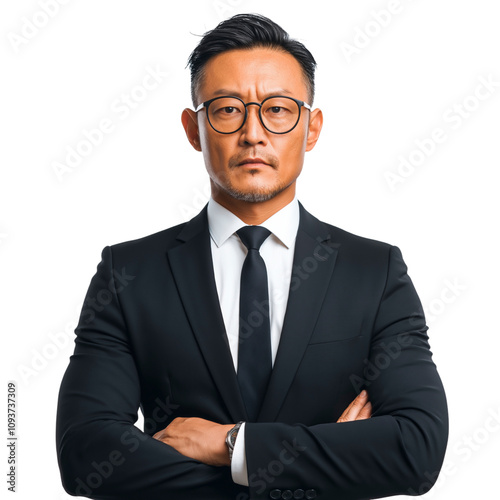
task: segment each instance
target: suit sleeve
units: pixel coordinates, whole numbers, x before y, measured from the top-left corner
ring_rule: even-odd
[[[274,423],[246,423],[245,438],[251,498],[261,499],[272,497],[273,490],[309,490],[311,498],[352,500],[400,495],[418,495],[427,492],[436,480],[444,458],[448,435],[448,415],[444,390],[430,351],[424,314],[401,254],[397,247],[391,247],[385,286],[373,326],[370,353],[364,375],[353,374],[351,379],[355,385],[362,380],[373,406],[372,419],[342,423],[328,423],[311,426]]]
[[[111,247],[106,247],[102,253],[102,259],[91,282],[76,330],[75,350],[63,379],[59,393],[56,436],[58,459],[64,488],[69,494],[107,500],[151,500],[171,498],[180,499],[206,498],[215,499],[236,497],[228,468],[211,467],[186,457],[135,427],[141,394],[139,379],[120,304],[119,291],[123,285],[116,281],[113,269]]]

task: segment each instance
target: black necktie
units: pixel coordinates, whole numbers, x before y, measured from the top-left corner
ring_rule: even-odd
[[[245,226],[236,232],[248,250],[242,269],[240,291],[238,370],[237,376],[241,392],[250,421],[256,421],[268,383],[272,369],[269,311],[268,284],[266,267],[264,261],[259,252],[260,246],[271,233],[266,228],[258,226]]]

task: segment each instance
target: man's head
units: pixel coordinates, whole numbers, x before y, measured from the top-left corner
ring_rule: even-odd
[[[184,109],[182,120],[188,139],[195,149],[203,152],[206,167],[211,179],[212,197],[227,207],[235,201],[254,203],[265,202],[276,197],[291,201],[295,192],[295,182],[302,169],[305,152],[313,148],[319,136],[322,124],[322,111],[310,109],[314,92],[314,75],[315,61],[307,49],[300,43],[289,39],[287,33],[270,20],[258,15],[238,15],[224,22],[205,35],[190,57],[193,101],[197,110]],[[272,96],[285,96],[280,102],[267,100],[272,106],[259,106],[262,102]],[[212,100],[224,96],[236,97],[238,101]]]

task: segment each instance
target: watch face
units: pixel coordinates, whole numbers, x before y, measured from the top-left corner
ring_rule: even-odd
[[[238,425],[229,431],[229,435],[228,438],[231,448],[235,448],[234,447],[238,433],[240,426]]]
[[[234,447],[236,440],[237,434],[237,430],[236,432],[232,432],[230,438],[231,443],[233,447]]]
[[[243,422],[240,422],[234,426],[228,433],[226,437],[226,442],[231,451],[234,449],[235,444],[239,430]]]

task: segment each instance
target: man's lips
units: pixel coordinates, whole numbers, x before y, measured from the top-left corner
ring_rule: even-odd
[[[258,151],[246,151],[236,155],[230,158],[229,162],[229,166],[231,169],[239,167],[246,167],[246,169],[257,169],[261,168],[270,167],[274,169],[277,169],[279,165],[279,161],[277,157],[269,154],[265,154],[262,156],[257,156]],[[256,156],[250,156],[253,152]]]
[[[247,165],[253,166],[251,165],[257,165],[262,164],[260,165],[265,165],[269,166],[270,164],[260,158],[247,158],[239,163],[238,166]]]

